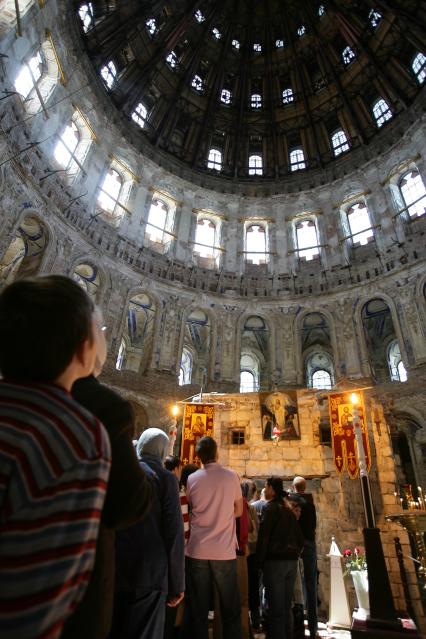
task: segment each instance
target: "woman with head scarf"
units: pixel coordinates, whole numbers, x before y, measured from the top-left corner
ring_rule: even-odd
[[[175,606],[183,599],[184,583],[184,536],[177,478],[162,465],[167,454],[168,438],[165,432],[157,428],[149,428],[141,434],[136,447],[139,462],[151,483],[153,491],[152,508],[144,520],[118,533],[116,548],[116,587],[113,626],[109,639],[162,639],[165,619],[165,604]]]

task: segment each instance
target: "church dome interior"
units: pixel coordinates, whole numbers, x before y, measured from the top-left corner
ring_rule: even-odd
[[[321,513],[319,553],[323,599],[328,602],[328,553],[331,535],[359,544],[362,526],[362,502],[355,482],[338,474],[334,467],[329,395],[362,389],[373,458],[372,482],[375,504],[381,522],[398,507],[400,486],[426,486],[426,156],[426,50],[425,46],[426,4],[420,0],[152,0],[0,0],[0,287],[22,277],[58,273],[74,278],[104,311],[109,356],[100,379],[131,401],[136,417],[135,436],[148,426],[177,426],[170,405],[195,396],[217,404],[214,429],[223,462],[247,477],[306,475]],[[262,393],[281,393],[297,404],[300,432],[290,441],[265,440],[259,406]],[[387,551],[397,589],[402,592],[393,546],[395,529],[387,528]],[[182,413],[177,418],[178,439],[184,436]],[[418,612],[422,595],[412,592]]]

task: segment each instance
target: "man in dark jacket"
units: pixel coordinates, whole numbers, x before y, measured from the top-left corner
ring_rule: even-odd
[[[113,622],[110,639],[163,639],[166,605],[174,607],[182,600],[184,592],[184,533],[177,478],[163,466],[163,462],[166,455],[169,441],[165,432],[157,428],[150,428],[142,433],[137,445],[137,451],[140,462],[148,477],[153,489],[152,508],[144,521],[118,533],[116,545],[116,585]]]
[[[113,604],[115,556],[115,529],[127,527],[139,520],[145,515],[151,504],[151,488],[144,472],[139,466],[132,442],[134,419],[131,405],[116,393],[98,381],[95,376],[99,375],[106,358],[105,338],[98,344],[98,351],[94,374],[74,383],[72,394],[77,401],[102,421],[108,433],[111,445],[112,463],[97,544],[94,570],[83,599],[65,625],[61,639],[105,639],[108,635],[111,624]]]

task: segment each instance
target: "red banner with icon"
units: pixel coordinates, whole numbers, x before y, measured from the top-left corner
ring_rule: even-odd
[[[354,420],[359,419],[361,428],[362,438],[365,453],[367,473],[371,467],[371,457],[365,419],[365,411],[363,401],[362,393],[358,392],[356,405],[351,399],[351,393],[344,393],[334,394],[329,396],[329,405],[331,428],[332,442],[335,466],[340,475],[346,469],[351,479],[356,479],[359,471],[359,463],[356,444],[354,428]]]
[[[195,463],[200,465],[201,463],[195,451],[197,440],[206,435],[213,436],[214,414],[214,404],[189,403],[185,405],[183,421],[183,427],[181,453],[181,458],[183,465],[190,463]]]

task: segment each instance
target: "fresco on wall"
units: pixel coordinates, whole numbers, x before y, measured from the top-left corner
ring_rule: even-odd
[[[278,391],[271,393],[259,393],[260,408],[261,414],[262,431],[264,440],[279,440],[300,439],[300,432],[297,403],[297,395],[296,391],[289,391],[283,392]]]

